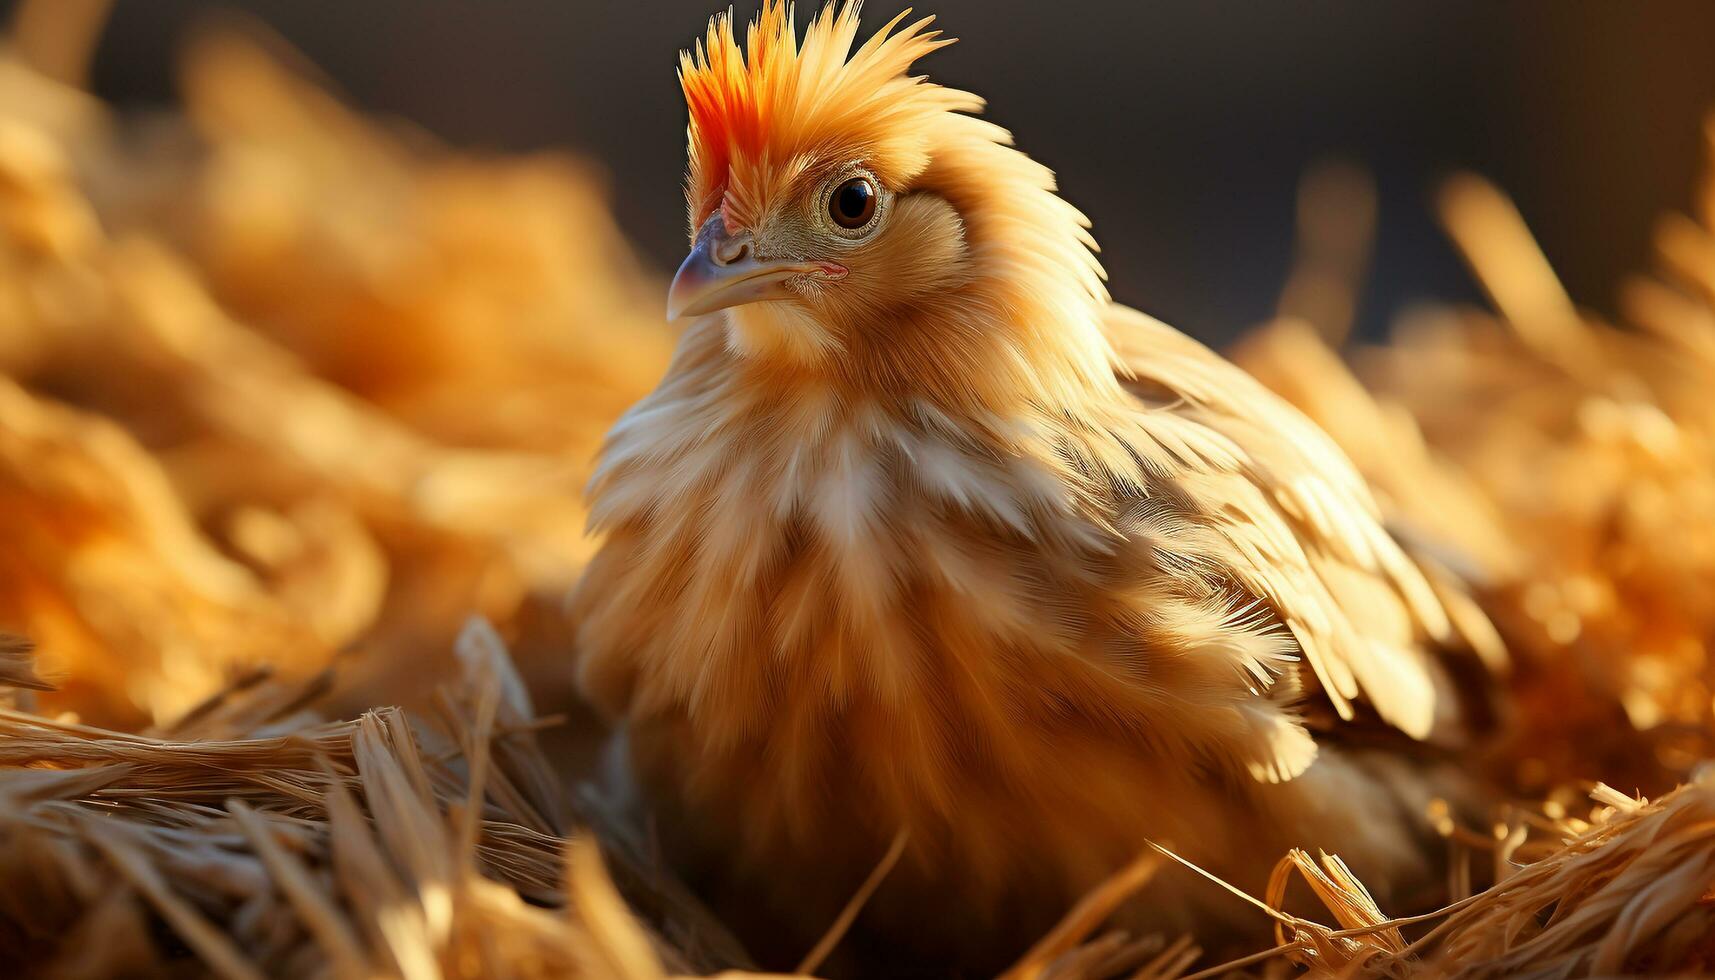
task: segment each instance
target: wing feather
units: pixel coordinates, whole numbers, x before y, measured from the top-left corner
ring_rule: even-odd
[[[1343,719],[1355,718],[1354,702],[1367,701],[1382,719],[1416,738],[1427,738],[1438,721],[1437,683],[1427,641],[1446,642],[1454,635],[1448,614],[1426,576],[1385,529],[1366,483],[1334,442],[1302,414],[1231,363],[1185,335],[1136,311],[1114,306],[1105,321],[1122,379],[1141,400],[1134,426],[1137,453],[1154,460],[1225,540],[1232,580],[1271,605],[1295,639],[1326,698]]]

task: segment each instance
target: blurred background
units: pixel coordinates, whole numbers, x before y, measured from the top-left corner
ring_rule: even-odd
[[[993,118],[1014,130],[1022,147],[1060,172],[1066,195],[1094,218],[1115,295],[1208,339],[1221,342],[1270,313],[1290,260],[1295,185],[1307,164],[1341,155],[1374,171],[1381,200],[1374,268],[1357,312],[1359,332],[1374,336],[1412,299],[1474,299],[1474,289],[1429,213],[1431,188],[1454,169],[1480,171],[1511,191],[1575,298],[1610,311],[1621,272],[1639,266],[1657,213],[1683,207],[1697,169],[1701,118],[1715,100],[1715,4],[1686,0],[1645,3],[1319,0],[1266,4],[1232,0],[1046,3],[944,0],[925,6],[960,42],[925,65],[935,77],[989,97]],[[92,66],[95,92],[126,106],[169,103],[173,96],[173,54],[191,26],[210,14],[237,12],[263,21],[295,45],[359,108],[412,121],[454,144],[501,151],[570,146],[601,162],[623,230],[659,268],[672,268],[682,251],[683,110],[674,76],[676,52],[701,31],[714,0],[664,0],[649,4],[547,0],[372,0],[341,4],[278,0],[131,0],[117,4]],[[896,4],[870,3],[865,18],[873,25],[893,14]]]

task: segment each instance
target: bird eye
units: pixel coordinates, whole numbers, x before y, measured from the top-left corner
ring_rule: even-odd
[[[868,223],[875,214],[878,195],[876,187],[869,177],[859,176],[846,180],[834,189],[829,199],[829,215],[836,224],[845,229],[858,229]]]

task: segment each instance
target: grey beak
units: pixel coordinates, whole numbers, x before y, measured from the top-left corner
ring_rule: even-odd
[[[828,264],[812,262],[775,262],[757,260],[749,232],[728,233],[722,214],[717,210],[699,229],[694,245],[675,275],[668,293],[667,313],[670,320],[699,316],[718,310],[748,303],[789,298],[792,294],[784,284],[795,276],[830,273]]]

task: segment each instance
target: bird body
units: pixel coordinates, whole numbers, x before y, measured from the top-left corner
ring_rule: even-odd
[[[691,111],[691,254],[671,300],[694,315],[662,384],[615,425],[592,483],[592,524],[605,537],[576,594],[582,691],[626,731],[629,765],[664,843],[751,939],[785,952],[807,948],[901,831],[909,845],[862,921],[898,947],[971,964],[981,952],[1029,942],[1077,897],[1156,840],[1239,885],[1261,889],[1267,868],[1294,844],[1338,850],[1366,880],[1412,887],[1431,865],[1418,839],[1432,783],[1382,750],[1340,748],[1338,731],[1390,731],[1398,744],[1448,744],[1463,727],[1450,684],[1431,647],[1455,640],[1433,586],[1381,527],[1361,479],[1322,432],[1239,370],[1181,333],[1108,300],[1083,217],[1055,194],[1052,176],[974,114],[981,100],[907,75],[911,62],[944,43],[920,23],[887,26],[854,52],[856,9],[823,10],[799,45],[789,8],[768,2],[742,53],[725,18],[680,70]],[[1229,928],[1255,911],[1189,877],[1155,887],[1140,920],[1180,928]]]

